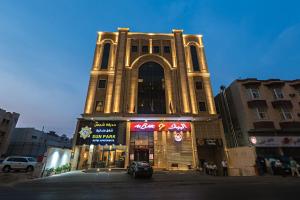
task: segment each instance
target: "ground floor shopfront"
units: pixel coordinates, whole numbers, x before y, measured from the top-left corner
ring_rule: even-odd
[[[256,147],[256,151],[257,157],[270,158],[291,157],[300,161],[300,137],[298,136],[251,136],[249,139],[251,144]]]
[[[197,147],[193,122],[189,121],[102,121],[80,120],[77,127],[77,134],[75,144],[73,149],[72,164],[73,169],[100,168],[125,168],[133,161],[145,161],[150,163],[155,169],[178,170],[182,170],[195,169],[198,165]]]

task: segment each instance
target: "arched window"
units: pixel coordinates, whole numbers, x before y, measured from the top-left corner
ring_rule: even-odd
[[[164,83],[164,70],[160,64],[153,62],[148,62],[139,67],[138,86],[138,106],[137,113],[142,114],[165,114],[166,112],[165,88]]]
[[[107,69],[108,67],[109,57],[110,49],[110,45],[111,47],[110,43],[105,43],[103,49],[102,60],[101,65],[101,69]]]
[[[193,71],[200,71],[200,70],[197,54],[197,50],[195,46],[193,45],[191,45],[190,48],[190,54],[192,59]]]

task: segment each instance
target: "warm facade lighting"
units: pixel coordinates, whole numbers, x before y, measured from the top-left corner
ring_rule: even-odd
[[[125,168],[136,158],[140,150],[136,147],[140,145],[146,146],[143,150],[148,156],[146,160],[155,168],[171,170],[184,170],[195,169],[198,165],[198,155],[196,138],[209,138],[211,134],[217,135],[215,130],[209,130],[209,124],[215,116],[215,110],[209,74],[207,69],[201,35],[183,35],[183,30],[174,29],[172,33],[130,33],[128,28],[119,28],[117,32],[99,32],[94,57],[94,64],[91,72],[85,108],[82,118],[78,119],[76,134],[74,159],[78,161],[72,161],[73,168],[81,169],[87,167],[100,168],[95,164],[99,158],[108,170],[119,165]],[[197,50],[200,70],[194,72],[189,46],[194,45]],[[110,52],[103,55],[103,47],[106,42],[111,44]],[[160,45],[159,53],[153,53],[153,45]],[[150,135],[146,140],[138,135],[143,133]],[[202,82],[200,88],[196,89],[196,81]],[[143,50],[143,45],[148,45],[148,51]],[[147,80],[149,72],[154,79]],[[205,154],[203,149],[201,155]],[[147,96],[142,94],[152,94]]]

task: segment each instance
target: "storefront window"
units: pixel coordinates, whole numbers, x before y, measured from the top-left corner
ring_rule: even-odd
[[[91,167],[94,168],[124,168],[125,160],[125,150],[110,146],[98,146],[98,147],[94,149],[93,156],[93,160],[91,164]]]
[[[102,146],[99,145],[95,146],[85,146],[81,147],[81,155],[79,158],[79,162],[78,169],[97,168],[124,168],[125,166],[125,146],[118,146],[108,145]]]
[[[183,122],[132,122],[131,125],[130,153],[130,161],[148,161],[153,167],[158,168],[180,170],[189,169],[193,165],[193,161],[194,157],[192,147],[192,139],[190,131],[190,124]]]

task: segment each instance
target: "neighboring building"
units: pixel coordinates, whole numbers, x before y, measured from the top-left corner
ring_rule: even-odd
[[[117,32],[99,32],[97,40],[84,112],[78,120],[74,142],[74,150],[73,168],[79,169],[93,167],[110,167],[125,168],[131,162],[135,160],[149,162],[156,168],[171,170],[184,170],[198,167],[198,161],[213,161],[219,164],[223,158],[222,125],[216,113],[215,107],[205,55],[203,43],[201,35],[185,35],[182,30],[173,30],[173,33],[147,33],[131,32],[126,28],[119,28]]]
[[[276,79],[263,80],[259,80],[252,78],[247,79],[240,79],[235,81],[228,87],[221,88],[220,92],[215,98],[216,106],[218,111],[222,116],[225,135],[229,147],[244,146],[255,146],[257,156],[267,157],[292,156],[300,159],[300,80],[293,80],[289,81]]]
[[[72,141],[68,137],[64,135],[60,136],[55,133],[56,132],[51,131],[47,133],[43,131],[37,130],[33,128],[16,128],[13,132],[11,138],[9,146],[7,153],[9,155],[17,155],[37,157],[42,155],[46,152],[48,147],[68,148],[71,149],[72,147]]]
[[[10,136],[16,125],[19,118],[19,114],[14,112],[13,113],[9,112],[6,112],[6,110],[0,109],[0,157],[3,156],[5,156],[5,154],[7,150],[10,139],[11,136]]]

